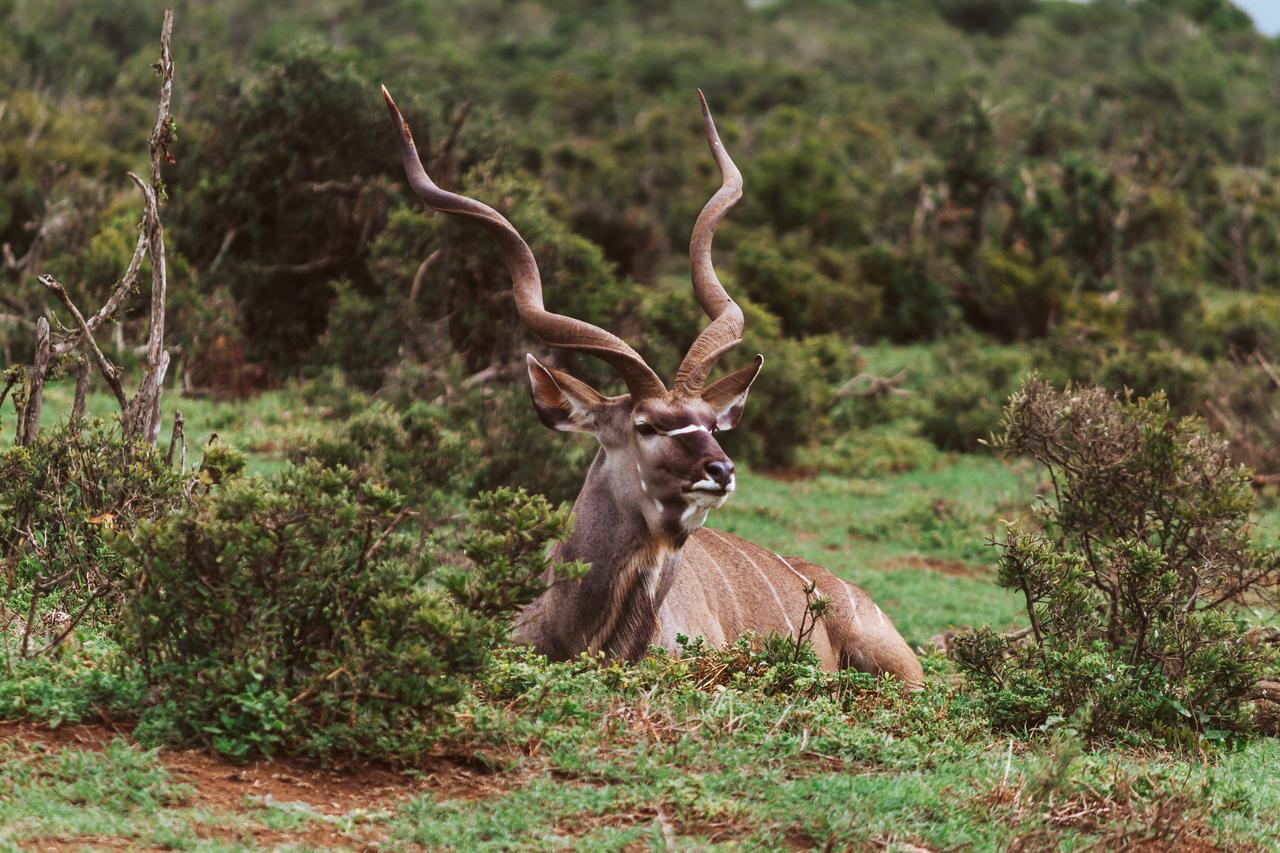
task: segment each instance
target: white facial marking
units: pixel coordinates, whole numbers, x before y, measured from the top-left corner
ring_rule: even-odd
[[[705,478],[696,482],[689,487],[690,492],[706,491],[713,492],[718,494],[722,492],[727,496],[735,491],[736,487],[736,476],[731,476],[728,484],[722,488],[720,484],[709,478]]]
[[[667,431],[659,430],[655,430],[660,434],[666,436],[675,436],[700,431],[711,433],[709,429],[702,425],[692,424],[680,428]]]
[[[655,508],[657,512],[662,513],[663,511],[663,506],[660,500],[654,499]]]
[[[639,482],[643,493],[648,494],[647,484],[643,479]]]

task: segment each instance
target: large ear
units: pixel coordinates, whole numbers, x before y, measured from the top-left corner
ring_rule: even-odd
[[[749,390],[761,370],[764,360],[762,355],[757,355],[752,364],[730,373],[702,391],[702,399],[716,411],[717,429],[724,430],[731,429],[737,425],[741,418]]]
[[[589,385],[565,373],[543,366],[531,353],[526,358],[531,386],[532,398],[538,417],[545,426],[562,431],[595,432],[594,414],[598,406],[605,401],[605,397]]]

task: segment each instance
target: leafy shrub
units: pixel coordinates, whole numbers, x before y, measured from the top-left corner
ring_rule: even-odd
[[[493,644],[503,637],[515,610],[538,594],[549,565],[546,544],[568,531],[569,514],[553,510],[543,499],[505,490],[477,499],[467,531],[456,541],[423,538],[398,530],[410,511],[399,495],[340,466],[328,468],[314,460],[285,469],[269,481],[235,477],[196,504],[138,528],[135,540],[121,547],[137,563],[136,590],[120,632],[123,644],[140,662],[160,701],[144,715],[140,731],[153,738],[209,745],[233,758],[282,750],[325,758],[341,755],[408,760],[430,743],[433,722],[464,693],[465,679],[484,667]]]
[[[25,658],[7,657],[4,676],[0,681],[0,718],[37,720],[55,727],[65,722],[74,723],[109,715],[112,719],[129,719],[146,701],[146,686],[136,669],[131,667],[117,645],[105,639],[96,637],[75,645],[73,653],[49,654]]]
[[[1223,361],[1214,367],[1205,391],[1208,420],[1212,427],[1227,438],[1233,459],[1265,475],[1280,473],[1280,368],[1259,350],[1247,357]]]
[[[1032,0],[935,0],[935,4],[942,16],[951,24],[961,29],[993,35],[1002,35],[1012,28],[1019,18],[1033,9]]]
[[[1219,310],[1211,311],[1205,321],[1206,349],[1210,355],[1229,353],[1251,354],[1257,352],[1273,357],[1280,356],[1280,296],[1267,295],[1252,295],[1234,301]]]
[[[921,432],[943,450],[973,450],[998,427],[1003,405],[1030,368],[1028,354],[1013,349],[985,346],[973,338],[963,337],[951,340],[936,353],[938,371],[925,390],[921,416]]]
[[[920,436],[882,430],[861,430],[847,432],[817,446],[806,448],[798,455],[797,462],[801,467],[827,474],[864,478],[870,478],[889,474],[930,468],[938,462],[941,456],[933,444]]]
[[[1149,396],[1161,391],[1176,412],[1194,412],[1202,401],[1208,370],[1204,361],[1171,345],[1162,338],[1144,335],[1137,338],[1134,346],[1123,347],[1113,354],[1103,364],[1096,381],[1110,390],[1119,393],[1128,389],[1141,396]]]
[[[970,324],[1007,341],[1037,338],[1045,335],[1054,319],[1060,315],[1073,285],[1066,266],[1060,259],[1051,259],[1035,266],[992,248],[984,248],[977,252],[973,272],[961,294],[961,302]]]
[[[998,584],[1024,595],[1031,641],[1008,652],[1005,639],[986,630],[959,640],[956,658],[989,702],[993,720],[1009,728],[1035,726],[1085,710],[1093,712],[1090,733],[1096,736],[1131,728],[1177,742],[1195,736],[1216,740],[1252,729],[1246,701],[1273,654],[1253,644],[1227,607],[1243,599],[1274,601],[1280,586],[1280,559],[1250,549],[1248,524],[1252,503],[1247,471],[1231,463],[1225,443],[1212,437],[1196,419],[1173,420],[1162,395],[1133,402],[1096,387],[1058,391],[1034,378],[1010,401],[998,445],[1008,453],[1031,455],[1046,467],[1057,500],[1044,508],[1044,531],[1028,531],[1012,523],[1000,548]]]
[[[325,467],[347,473],[353,486],[369,481],[383,482],[415,508],[439,508],[459,495],[473,493],[477,469],[480,462],[465,436],[449,426],[450,413],[441,407],[417,402],[398,414],[385,404],[379,403],[355,414],[332,433],[316,437],[291,454],[290,459],[298,465],[312,459]]]
[[[860,276],[869,283],[878,287],[882,295],[881,316],[879,331],[897,342],[936,338],[954,323],[956,311],[947,288],[930,274],[924,256],[901,253],[887,247],[871,246],[859,252],[857,259]]]
[[[163,517],[183,504],[185,477],[167,465],[155,447],[123,440],[118,424],[95,421],[83,425],[73,422],[55,430],[44,431],[30,444],[0,450],[0,553],[8,578],[4,593],[4,624],[14,629],[26,651],[37,651],[30,642],[41,617],[56,611],[62,628],[41,638],[42,644],[58,642],[84,618],[108,617],[120,602],[122,581],[132,566],[112,545],[113,540],[130,535],[139,523]]]
[[[832,249],[820,251],[810,245],[794,240],[780,240],[771,236],[760,236],[737,249],[735,285],[753,301],[766,307],[778,317],[786,334],[795,337],[811,334],[838,333],[855,336],[868,334],[876,325],[880,308],[880,290],[856,280],[856,264]]]

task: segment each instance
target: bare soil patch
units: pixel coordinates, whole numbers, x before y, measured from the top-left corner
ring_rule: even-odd
[[[300,760],[280,758],[235,765],[214,754],[195,750],[159,751],[159,761],[176,781],[192,786],[199,805],[236,811],[250,798],[304,803],[321,814],[344,815],[356,810],[382,810],[416,793],[429,792],[441,799],[483,799],[517,787],[523,780],[523,775],[495,772],[465,756],[443,754],[432,756],[411,771],[373,764],[350,765],[334,769],[319,767]],[[69,747],[84,750],[100,750],[118,737],[134,743],[127,728],[93,724],[69,724],[55,728],[24,722],[0,722],[0,741],[14,741],[27,746],[39,745],[50,752]]]

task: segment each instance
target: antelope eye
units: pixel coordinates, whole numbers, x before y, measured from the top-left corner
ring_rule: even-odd
[[[646,423],[637,423],[635,428],[637,433],[642,436],[651,436],[656,434],[656,431],[653,427]]]

